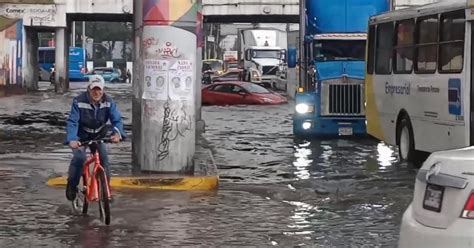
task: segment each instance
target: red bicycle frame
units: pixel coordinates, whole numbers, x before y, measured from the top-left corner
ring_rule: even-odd
[[[110,189],[108,183],[108,179],[104,169],[100,162],[100,157],[97,149],[94,154],[89,156],[83,167],[83,176],[84,176],[83,180],[85,180],[85,184],[87,185],[86,189],[85,196],[89,202],[98,201],[99,196],[98,193],[98,185],[97,172],[103,172],[105,177],[107,193],[107,196],[110,200],[111,194]],[[92,174],[90,171],[90,165],[94,163]]]

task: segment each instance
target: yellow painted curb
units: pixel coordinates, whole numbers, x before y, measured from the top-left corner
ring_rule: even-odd
[[[183,191],[200,190],[216,190],[218,186],[219,180],[219,176],[197,176],[193,177],[178,177],[174,178],[158,177],[112,177],[110,183],[112,188],[146,189],[167,190],[179,190]],[[47,182],[47,186],[66,186],[67,177],[63,176],[63,177],[50,178]]]

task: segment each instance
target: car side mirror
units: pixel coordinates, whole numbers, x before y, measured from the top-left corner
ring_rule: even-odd
[[[239,91],[238,94],[244,97],[247,96],[247,93],[243,91]]]

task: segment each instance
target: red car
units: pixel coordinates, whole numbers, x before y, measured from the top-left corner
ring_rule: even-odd
[[[239,81],[234,81],[230,82],[219,82],[202,88],[202,105],[225,105],[248,104],[264,104],[266,105],[287,103],[287,99],[279,94],[268,90],[258,85],[251,83]]]

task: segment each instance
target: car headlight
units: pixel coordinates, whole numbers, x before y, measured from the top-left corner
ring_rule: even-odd
[[[313,105],[309,105],[304,103],[299,103],[301,104],[297,104],[295,107],[296,112],[300,114],[310,113],[314,111],[314,107]]]

